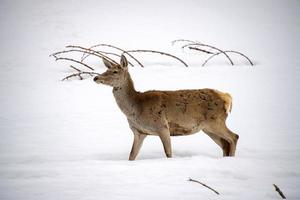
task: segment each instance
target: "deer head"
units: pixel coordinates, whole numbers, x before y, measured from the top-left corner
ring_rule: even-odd
[[[128,67],[128,62],[125,56],[123,54],[121,57],[120,64],[115,64],[111,62],[104,58],[103,59],[104,65],[109,69],[103,73],[99,75],[94,78],[94,81],[99,84],[103,84],[114,87],[119,87],[123,85],[127,80],[128,76],[128,70],[127,65]]]

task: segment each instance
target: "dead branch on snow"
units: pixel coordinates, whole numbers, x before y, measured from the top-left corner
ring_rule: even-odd
[[[189,178],[188,181],[195,182],[211,190],[218,195],[220,195],[220,193],[214,189],[207,185],[197,180],[196,180]]]
[[[142,50],[138,49],[140,50],[130,50],[125,52],[125,53],[132,52],[142,52],[151,53],[155,53],[171,57],[179,61],[187,67],[188,67],[188,64],[186,63],[181,59],[171,54],[164,52],[153,50]]]
[[[276,184],[273,184],[274,188],[275,186],[275,191],[278,192],[282,199],[286,199],[285,195],[283,193],[280,189]]]
[[[160,51],[152,50],[136,49],[138,50],[125,50],[113,45],[107,44],[97,44],[87,48],[80,46],[74,45],[70,45],[66,46],[67,50],[56,52],[50,55],[54,57],[56,61],[60,60],[64,60],[73,62],[74,63],[79,64],[87,68],[92,71],[83,71],[78,68],[77,68],[72,65],[69,66],[77,72],[63,78],[62,81],[67,80],[73,77],[79,77],[80,81],[84,79],[82,75],[91,75],[89,76],[99,75],[99,73],[93,72],[95,68],[93,68],[84,62],[89,56],[94,56],[98,58],[105,59],[117,65],[118,63],[110,57],[109,58],[110,55],[118,57],[121,57],[122,54],[126,54],[134,60],[142,67],[144,67],[144,66],[139,60],[134,57],[131,53],[153,53],[160,54],[162,55],[171,57],[177,60],[183,64],[187,67],[188,67],[187,63],[186,63],[181,59],[172,54]],[[96,47],[107,47],[115,49],[121,52],[120,53],[120,54],[112,52],[109,52],[101,50],[95,50]],[[68,55],[73,52],[78,53],[82,53],[81,58],[80,60],[79,60],[65,56],[66,57],[62,57],[62,55]],[[134,65],[130,62],[127,62],[132,66]]]
[[[103,51],[96,51],[96,52],[108,55],[111,55],[121,58],[121,55],[120,55],[116,53],[109,52]],[[86,52],[82,55],[81,60],[82,61],[83,61],[92,54],[85,54],[88,52]],[[133,67],[134,65],[129,61],[128,60],[128,64]]]
[[[217,51],[221,54],[224,54],[229,61],[230,61],[231,65],[234,65],[233,61],[231,59],[228,55],[227,53],[222,50],[218,48],[213,46],[200,43],[192,43],[188,44],[182,46],[183,49],[187,47],[189,47],[189,49],[193,50],[202,51],[202,52],[206,50],[204,50],[193,46],[197,46],[208,47]]]
[[[254,65],[252,61],[245,55],[239,52],[230,50],[223,51],[226,53],[233,53],[238,54],[247,59],[249,63],[253,66]],[[216,53],[212,55],[207,59],[205,61],[202,65],[204,67],[206,63],[214,57],[220,54],[221,54],[221,52],[217,52],[219,53]]]
[[[75,77],[79,77],[81,81],[82,79],[83,81],[83,77],[80,75],[86,74],[91,76],[92,78],[94,74],[95,75],[100,75],[99,73],[93,72],[79,71],[81,72],[75,73],[74,73],[63,78],[62,81],[67,80],[70,78]]]
[[[68,48],[73,48],[74,51],[82,52],[87,54],[94,55],[98,57],[106,59],[111,62],[115,64],[119,64],[118,63],[109,57],[104,54],[101,53],[93,50],[91,49],[86,48],[79,46],[73,45],[69,45],[65,47]]]
[[[187,43],[181,46],[182,49],[187,48],[191,49],[189,50],[194,50],[202,52],[207,54],[211,54],[211,56],[205,60],[205,62],[201,65],[204,66],[205,66],[208,61],[217,56],[221,54],[225,55],[226,57],[229,61],[231,65],[235,65],[234,64],[228,53],[232,53],[237,54],[245,58],[252,66],[254,65],[250,58],[248,57],[244,54],[238,51],[230,50],[221,50],[221,49],[214,46],[195,41],[183,39],[180,39],[172,41],[172,45],[173,45],[176,43],[182,42]],[[209,48],[209,50],[208,50],[204,48]],[[212,51],[213,50],[215,51]]]
[[[122,49],[116,46],[108,44],[96,44],[98,45],[94,45],[89,48],[90,49],[92,49],[100,46],[109,47],[115,49],[116,49],[122,52],[121,54],[126,54],[134,60],[142,67],[144,67],[144,65],[137,59],[125,50]]]
[[[93,68],[86,64],[77,60],[65,57],[56,57],[55,59],[56,61],[61,60],[65,60],[74,62],[82,65],[90,69],[91,70],[95,70]]]

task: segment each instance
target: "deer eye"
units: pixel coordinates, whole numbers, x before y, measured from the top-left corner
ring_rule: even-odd
[[[113,71],[114,74],[117,74],[119,72],[117,71]]]

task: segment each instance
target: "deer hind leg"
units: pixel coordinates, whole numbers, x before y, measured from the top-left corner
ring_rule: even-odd
[[[225,123],[223,121],[222,123],[218,123],[214,124],[213,125],[209,127],[208,131],[221,138],[226,141],[229,145],[229,151],[228,156],[235,156],[236,147],[239,136],[227,128]]]
[[[141,147],[144,140],[147,135],[140,132],[135,128],[134,127],[130,127],[134,134],[134,139],[131,151],[129,156],[129,160],[135,160],[135,159],[139,152]]]
[[[171,158],[172,156],[172,151],[171,142],[170,133],[168,128],[165,128],[163,129],[159,131],[158,130],[158,134],[162,142],[164,148],[165,154],[167,158]]]
[[[225,126],[227,125],[225,125],[224,129],[227,134],[230,138],[229,140],[231,141],[229,142],[231,147],[229,156],[235,156],[235,153],[237,144],[239,137],[239,135],[234,133],[229,129]]]
[[[217,145],[221,148],[223,152],[223,156],[226,157],[224,156],[229,156],[230,150],[230,146],[228,142],[220,137],[212,133],[207,131],[208,130],[203,130],[203,132],[205,132]]]

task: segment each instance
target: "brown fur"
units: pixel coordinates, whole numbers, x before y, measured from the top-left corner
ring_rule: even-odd
[[[95,82],[112,86],[115,98],[118,105],[127,118],[130,126],[134,134],[134,140],[129,160],[135,159],[142,145],[144,138],[148,135],[157,135],[161,138],[164,148],[167,157],[171,157],[172,153],[170,136],[177,136],[193,134],[202,130],[222,148],[224,156],[234,156],[237,142],[239,136],[232,132],[226,127],[225,122],[226,118],[232,107],[232,97],[227,93],[223,93],[219,91],[211,89],[188,90],[166,91],[156,91],[138,92],[134,89],[134,85],[127,68],[127,62],[126,57],[122,56],[120,65],[115,65],[106,60],[103,61],[109,70],[94,78]]]

